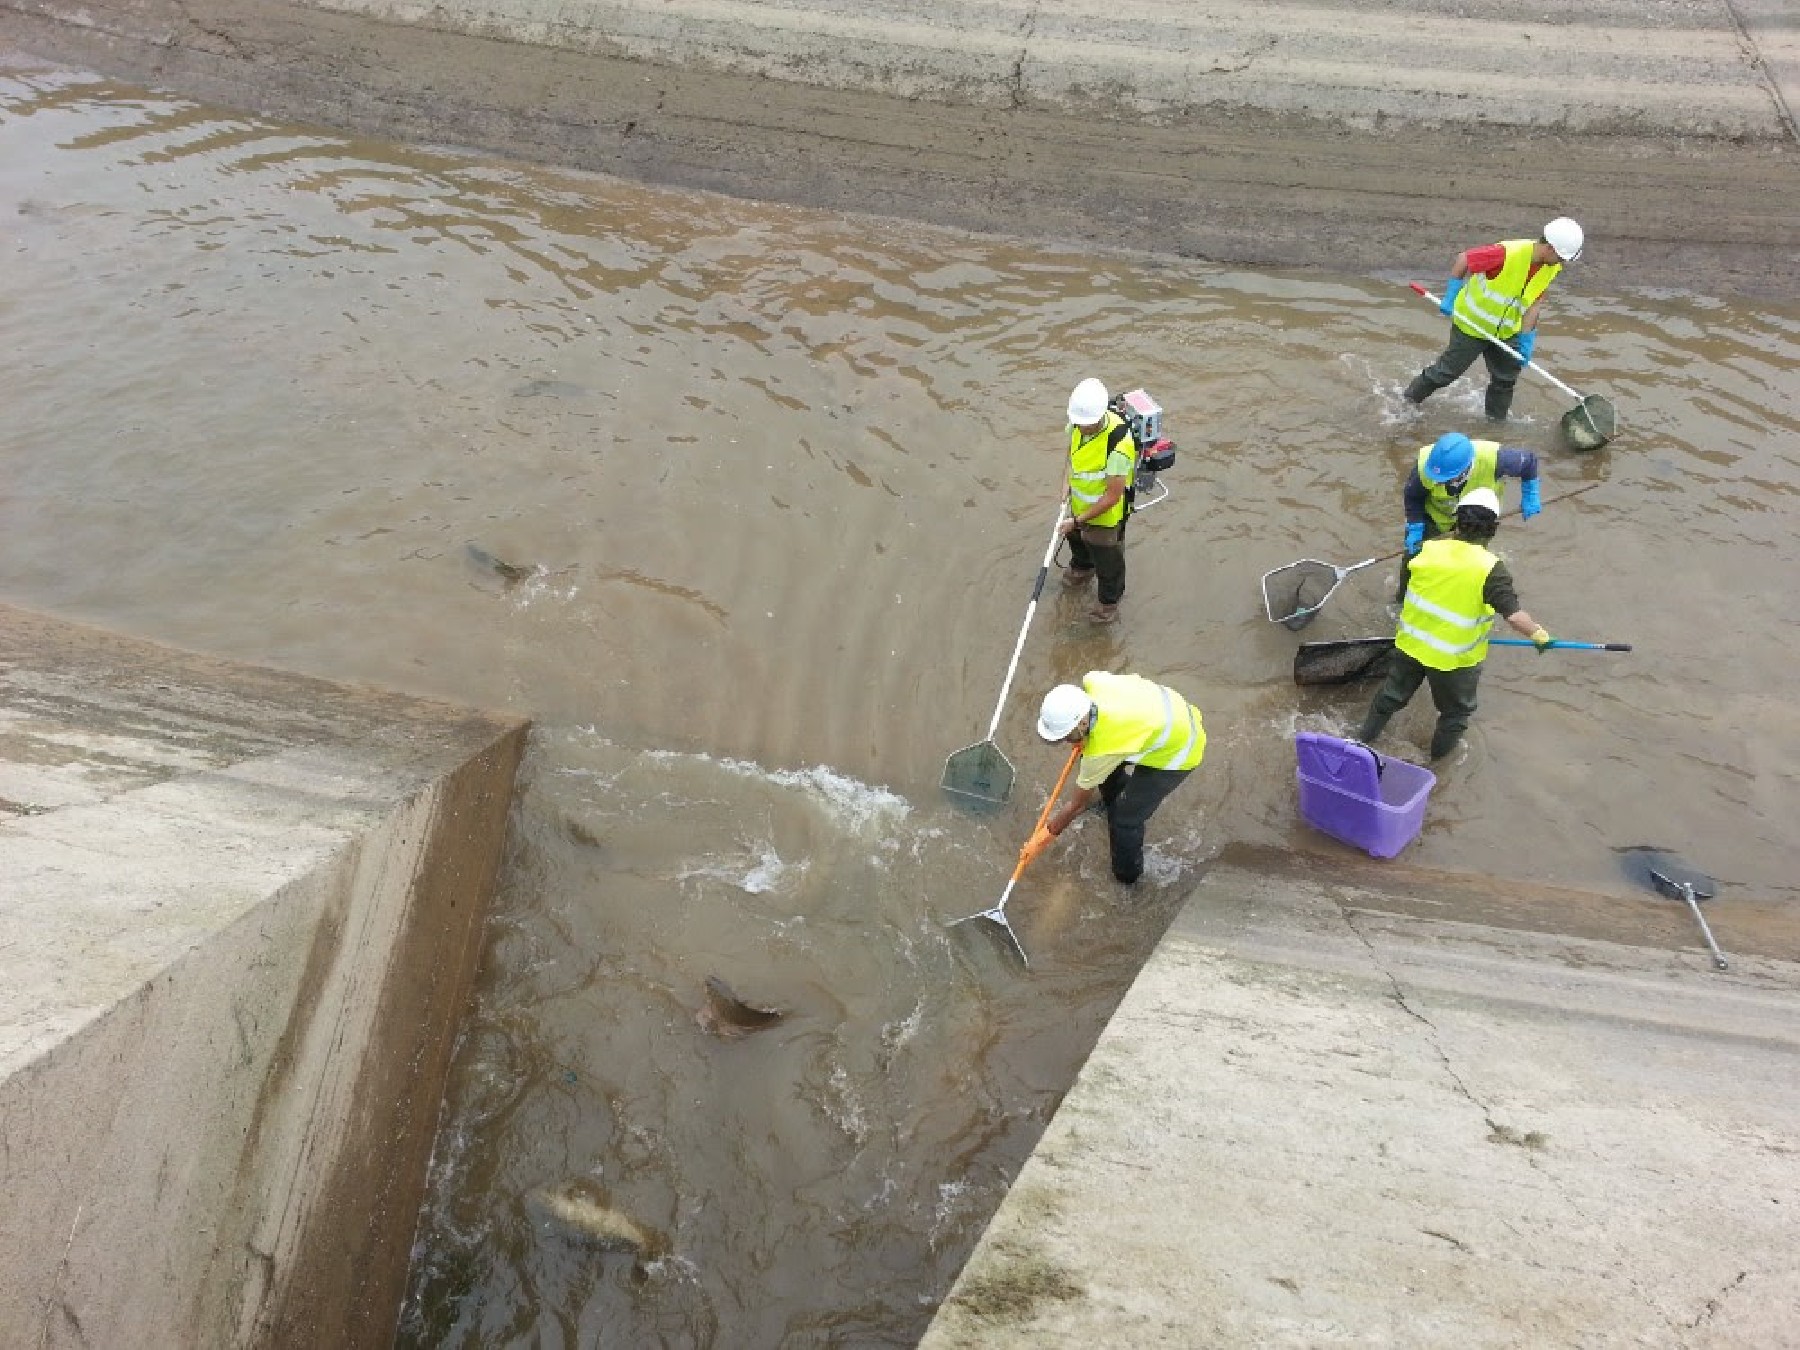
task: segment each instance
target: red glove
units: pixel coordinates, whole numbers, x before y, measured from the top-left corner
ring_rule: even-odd
[[[1056,837],[1046,826],[1039,826],[1031,837],[1022,848],[1019,856],[1021,866],[1029,865],[1049,847]]]

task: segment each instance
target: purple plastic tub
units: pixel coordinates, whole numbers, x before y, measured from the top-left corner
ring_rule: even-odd
[[[1295,737],[1300,814],[1312,827],[1381,859],[1395,856],[1418,835],[1423,823],[1427,801],[1436,779],[1429,770],[1403,761],[1379,756],[1362,743],[1304,731]]]

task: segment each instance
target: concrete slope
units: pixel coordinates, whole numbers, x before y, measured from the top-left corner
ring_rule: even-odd
[[[1696,939],[1679,952],[1408,914],[1378,889],[1306,872],[1224,864],[1198,888],[1121,1005],[923,1342],[924,1348],[1150,1346],[1774,1346],[1800,1343],[1800,969],[1790,960],[1738,956],[1729,975],[1715,974]]]
[[[0,607],[0,1194],[0,1346],[388,1345],[391,1341],[451,1047],[474,971],[483,917],[495,881],[524,730],[519,721],[207,659]]]
[[[1782,139],[1792,131],[1781,92],[1761,48],[1794,58],[1800,38],[1773,13],[1753,44],[1727,2],[1594,0],[1524,12],[1511,0],[1397,6],[1354,0],[1271,3],[1266,0],[1128,0],[1106,5],[1018,0],[918,4],[892,0],[586,0],[462,0],[453,6],[405,0],[317,0],[320,7],[402,23],[625,58],[635,62],[989,109],[1040,106],[1082,115],[1165,122],[1203,109],[1244,108],[1370,123],[1383,118],[1425,125],[1482,121],[1497,125],[1588,130],[1664,130],[1693,135]]]
[[[1590,250],[1570,284],[1655,286],[1800,298],[1800,274],[1771,261],[1790,252],[1800,204],[1800,34],[1778,0],[1595,0],[1526,12],[1499,0],[1419,5],[1392,0],[1069,3],[746,0],[352,0],[332,6],[247,0],[0,0],[0,43],[233,106],[429,143],[458,143],[665,184],[1093,246],[1139,249],[1238,263],[1441,274],[1459,248],[1537,229],[1551,215],[1574,213],[1589,226]]]

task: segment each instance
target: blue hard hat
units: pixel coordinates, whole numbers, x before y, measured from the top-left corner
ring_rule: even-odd
[[[1468,436],[1458,433],[1446,433],[1433,444],[1425,463],[1425,476],[1430,482],[1439,484],[1457,481],[1468,473],[1474,461],[1474,447]]]

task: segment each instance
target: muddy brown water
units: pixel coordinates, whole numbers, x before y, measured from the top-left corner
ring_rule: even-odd
[[[1442,340],[1443,324],[1394,277],[1258,274],[1148,257],[1093,256],[676,192],[280,126],[15,59],[0,82],[0,318],[8,413],[0,433],[0,587],[9,600],[220,654],[528,713],[536,723],[477,996],[458,1054],[399,1337],[403,1345],[907,1345],[917,1338],[1126,984],[1209,857],[1229,842],[1329,851],[1294,815],[1292,733],[1352,725],[1370,692],[1293,687],[1295,641],[1387,631],[1392,564],[1355,575],[1301,636],[1265,620],[1260,573],[1306,556],[1345,565],[1399,545],[1399,480],[1420,443],[1478,418],[1475,380],[1409,412],[1397,392]],[[1496,651],[1468,747],[1445,767],[1412,861],[1623,895],[1618,848],[1674,848],[1740,893],[1790,901],[1800,739],[1792,587],[1800,552],[1800,313],[1677,292],[1590,295],[1575,281],[1556,296],[1538,356],[1569,383],[1614,399],[1626,426],[1613,448],[1580,458],[1557,443],[1564,396],[1527,374],[1505,439],[1544,455],[1547,492],[1602,486],[1500,536],[1529,609],[1560,636],[1635,643],[1632,656]],[[1205,712],[1208,760],[1153,823],[1147,881],[1130,894],[1113,886],[1091,822],[1026,877],[1008,908],[1034,963],[1024,977],[997,942],[944,922],[993,903],[1059,762],[1029,725],[1044,688],[1102,666],[1173,682]],[[997,736],[1020,776],[1005,810],[972,815],[937,789],[946,755],[983,737],[1055,511],[1065,393],[1089,372],[1157,395],[1180,448],[1169,497],[1133,522],[1125,622],[1096,632],[1051,582]],[[575,1181],[656,1238],[646,1257],[583,1242],[526,1204],[532,1193]],[[709,975],[782,1020],[739,1041],[710,1038],[695,1022]],[[1417,757],[1430,726],[1422,706],[1398,717],[1384,748]]]

